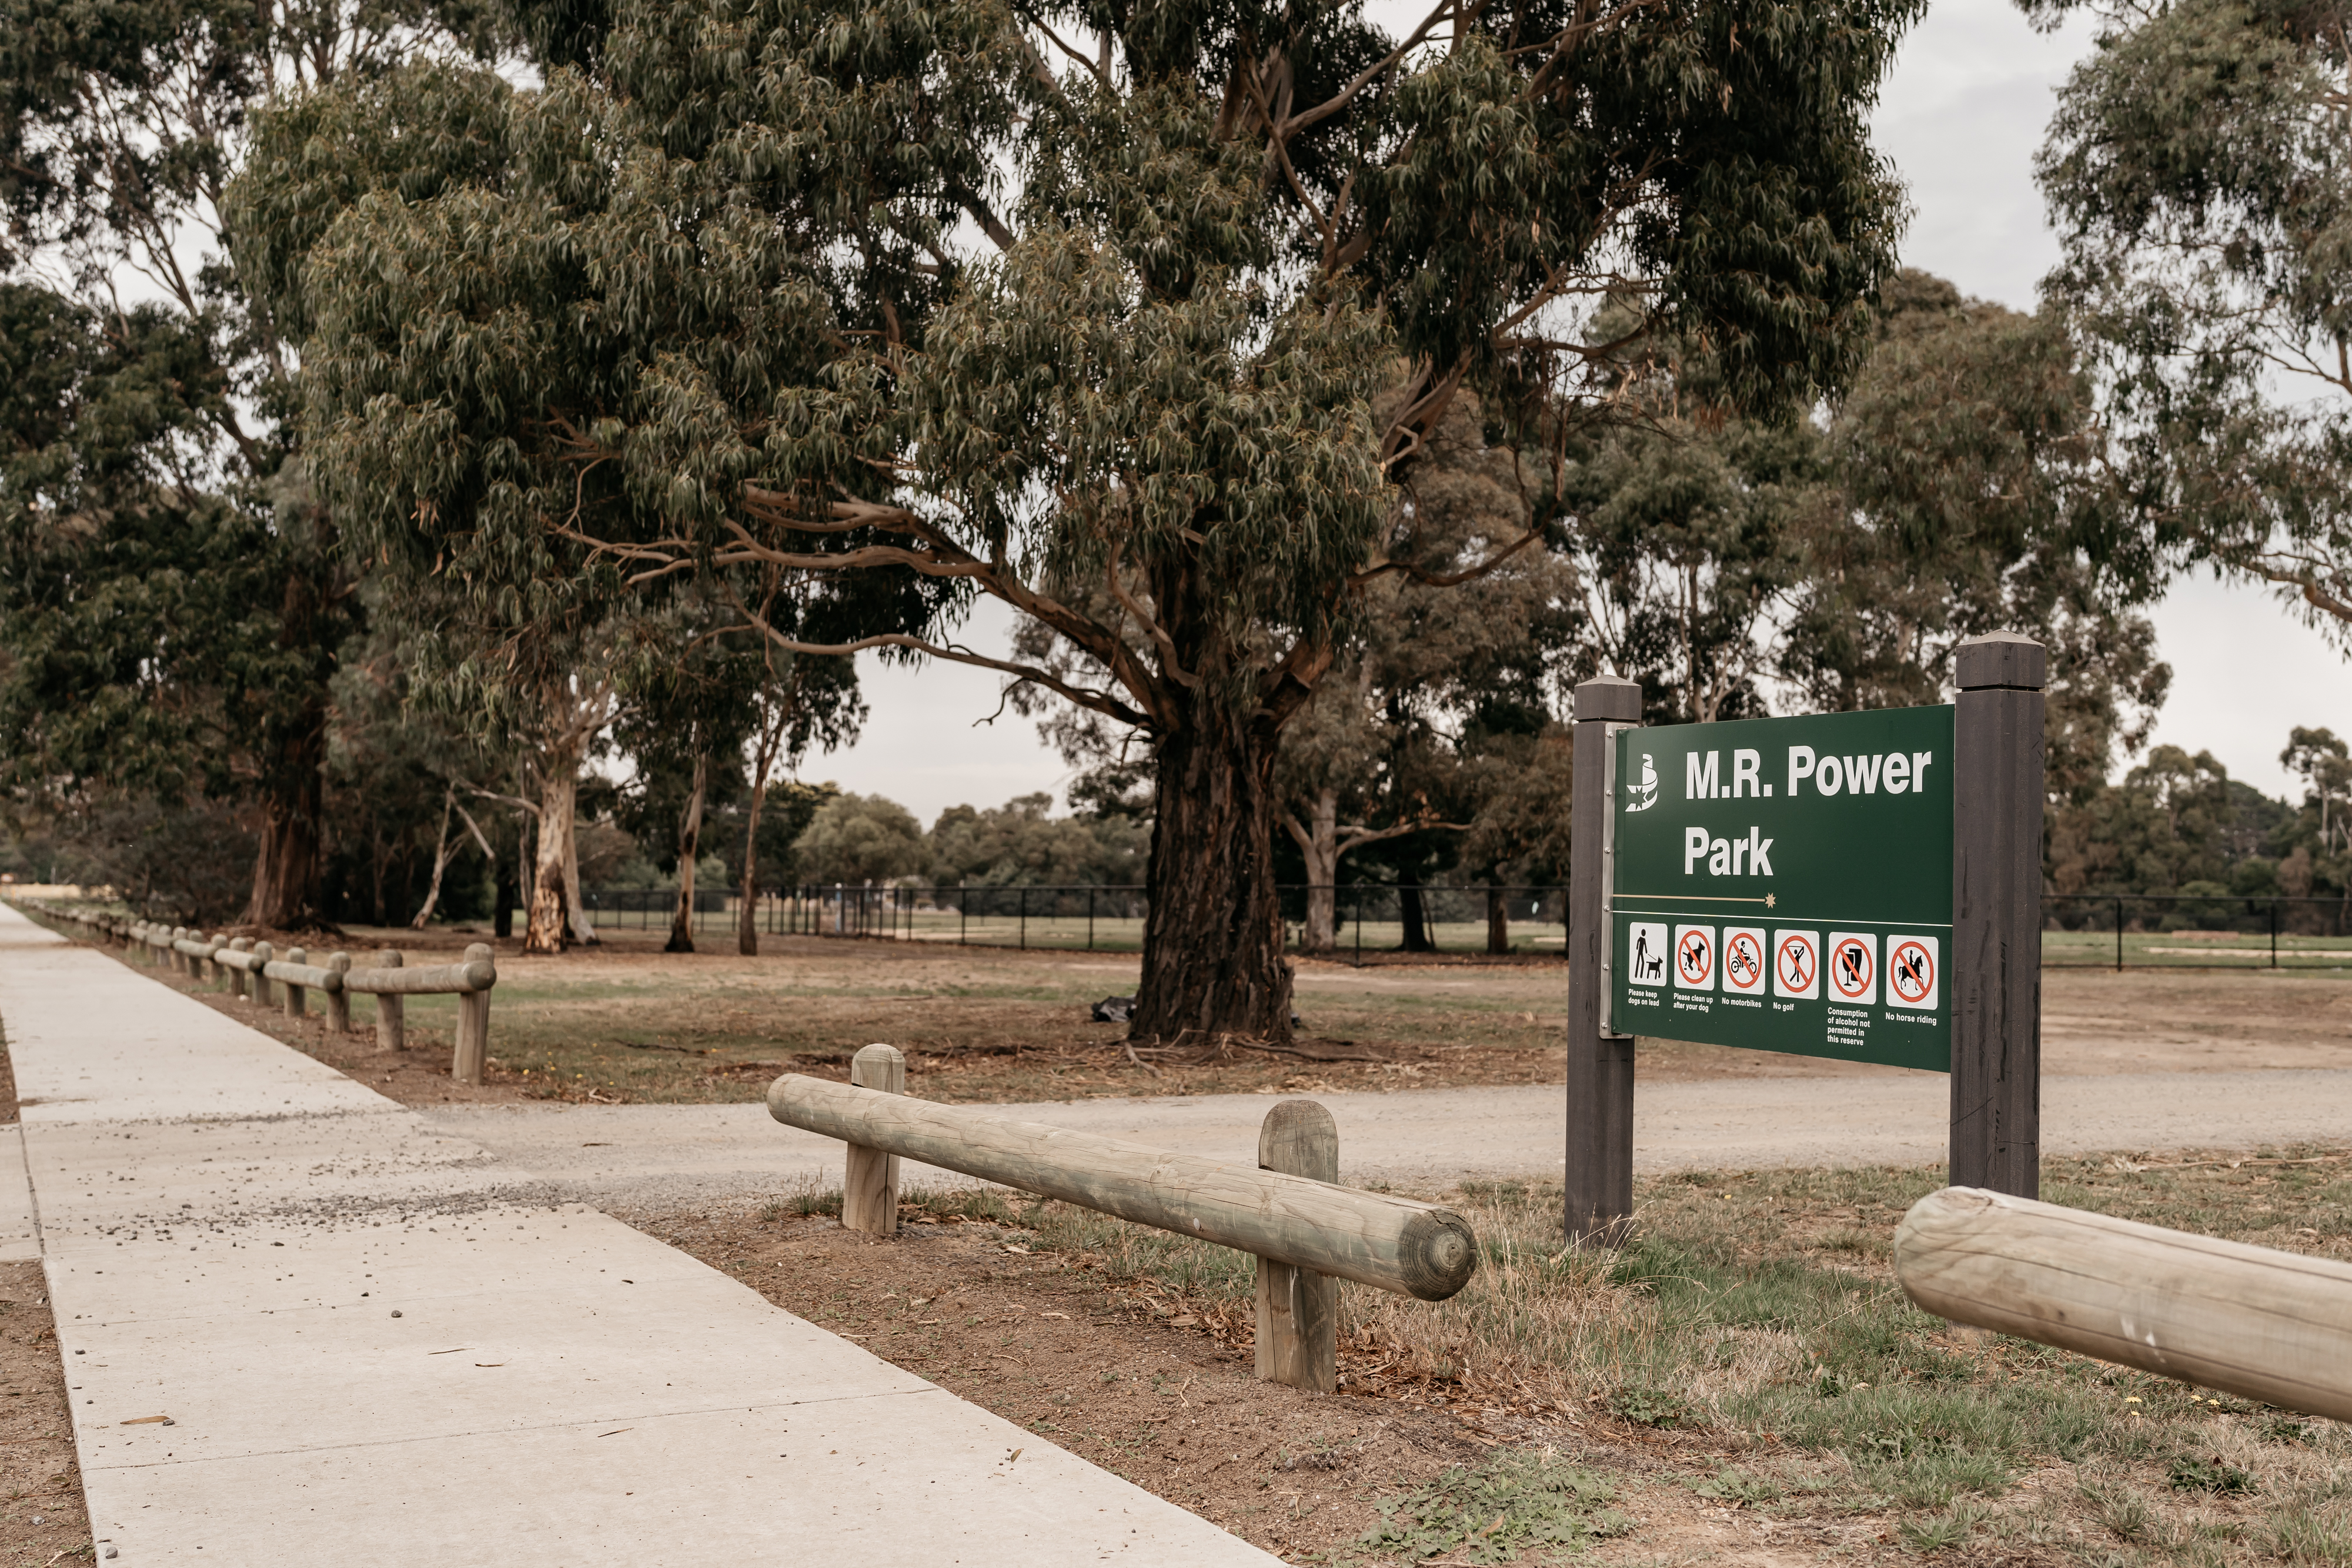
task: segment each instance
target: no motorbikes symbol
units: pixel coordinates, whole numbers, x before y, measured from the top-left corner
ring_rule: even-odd
[[[1724,987],[1728,991],[1751,995],[1763,992],[1768,976],[1764,935],[1760,930],[1735,928],[1725,933],[1723,949]]]

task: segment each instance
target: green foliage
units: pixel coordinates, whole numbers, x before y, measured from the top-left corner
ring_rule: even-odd
[[[1597,1542],[1628,1534],[1633,1521],[1606,1505],[1614,1498],[1614,1488],[1591,1471],[1565,1464],[1549,1450],[1505,1455],[1477,1469],[1455,1468],[1408,1492],[1379,1501],[1381,1521],[1354,1542],[1354,1549],[1417,1563],[1439,1555],[1456,1563],[1490,1564],[1519,1562],[1524,1551],[1540,1562],[1557,1562]]]
[[[1607,1400],[1611,1413],[1634,1425],[1656,1428],[1671,1428],[1686,1420],[1690,1413],[1688,1401],[1672,1392],[1643,1386],[1625,1385],[1612,1391]]]
[[[887,883],[919,873],[929,859],[920,824],[903,806],[881,797],[842,794],[817,808],[793,846],[801,877],[821,884],[841,883],[855,887],[868,883]]]
[[[1001,598],[1077,649],[1101,677],[1074,684],[1033,663],[1008,671],[1152,740],[1164,801],[1234,802],[1232,828],[1172,834],[1153,875],[1222,913],[1155,924],[1139,1013],[1282,1034],[1265,772],[1274,746],[1364,624],[1363,574],[1415,551],[1398,486],[1465,388],[1538,445],[1610,405],[1586,375],[1584,300],[1609,287],[1650,303],[1636,331],[1670,330],[1707,345],[1717,398],[1761,415],[1801,405],[1852,370],[1873,291],[1891,269],[1898,194],[1865,141],[1864,113],[1916,0],[1755,0],[1618,10],[1598,25],[1537,5],[1481,10],[1445,49],[1399,48],[1350,8],[1014,7],[891,0],[843,13],[797,0],[625,0],[614,7],[529,5],[521,26],[564,66],[509,102],[504,162],[436,194],[360,194],[303,262],[305,415],[318,476],[373,559],[419,584],[437,574],[504,629],[558,623],[592,597],[766,569],[819,587],[873,577],[884,600],[846,639],[768,620],[758,591],[732,584],[737,607],[802,653],[871,644],[973,659],[928,630],[978,591]],[[1051,65],[1045,21],[1098,36],[1099,54]],[[998,210],[1003,170],[1018,175],[1018,208]],[[472,153],[501,139],[442,137]]]
[[[2027,13],[2050,25],[2082,5],[2095,14],[2098,47],[2070,77],[2036,170],[2062,232],[2065,256],[2045,287],[2095,357],[2105,419],[2118,438],[2117,465],[2158,526],[2155,540],[2173,552],[2273,583],[2290,603],[2342,639],[2352,625],[2352,517],[2343,504],[2352,456],[2352,379],[2344,357],[2352,315],[2345,248],[2352,176],[2342,144],[2340,106],[2347,67],[2342,7],[2205,0],[2153,7],[2068,0],[2021,0]]]
[[[2257,1490],[2257,1481],[2251,1473],[2215,1456],[2179,1455],[2170,1460],[2168,1469],[2169,1483],[2175,1490],[2201,1491],[2221,1494],[2242,1494]]]
[[[981,810],[961,805],[943,811],[931,829],[929,875],[939,884],[1008,885],[1022,883],[1050,885],[1138,883],[1143,880],[1148,833],[1143,825],[1125,817],[1090,818],[1049,816],[1052,796],[1041,793],[1018,797],[1002,807]]]

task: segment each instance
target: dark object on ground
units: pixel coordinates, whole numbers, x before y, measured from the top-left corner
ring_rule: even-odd
[[[1100,1023],[1126,1023],[1131,1021],[1136,998],[1132,996],[1113,996],[1092,1004],[1090,1010],[1090,1020]]]

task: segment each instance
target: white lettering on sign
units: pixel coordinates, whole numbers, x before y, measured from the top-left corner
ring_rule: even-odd
[[[1810,747],[1799,745],[1788,748],[1788,785],[1791,797],[1801,793],[1800,784],[1811,778],[1818,795],[1876,793],[1897,793],[1924,791],[1927,770],[1934,759],[1931,752],[1820,757]],[[1712,777],[1713,764],[1711,757],[1708,774]]]
[[[1713,837],[1704,826],[1691,826],[1685,829],[1684,875],[1692,875],[1701,857],[1705,857],[1707,873],[1714,876],[1771,876],[1775,874],[1769,855],[1776,840],[1761,836],[1759,826],[1751,826],[1741,839]]]
[[[1760,785],[1761,754],[1755,749],[1740,748],[1733,751],[1732,798],[1759,797],[1769,793],[1769,786]]]
[[[1711,751],[1702,755],[1696,752],[1685,755],[1685,800],[1713,799],[1719,793],[1718,774],[1718,753]]]

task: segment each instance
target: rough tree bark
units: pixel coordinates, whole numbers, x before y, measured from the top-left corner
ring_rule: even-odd
[[[1399,950],[1406,952],[1434,952],[1434,945],[1428,929],[1423,887],[1414,882],[1400,884],[1399,890],[1402,933]]]
[[[315,726],[306,721],[271,747],[254,875],[244,922],[275,930],[307,930],[319,924],[321,875],[320,842],[325,735],[323,708]]]
[[[1487,951],[1489,955],[1507,955],[1510,950],[1508,928],[1507,899],[1502,887],[1490,883],[1486,890],[1487,934]]]
[[[699,835],[704,809],[708,772],[708,757],[698,750],[694,766],[690,793],[681,819],[677,848],[678,892],[670,934],[664,951],[677,953],[694,953],[693,920]]]
[[[750,783],[743,858],[738,937],[740,956],[757,956],[759,945],[757,912],[758,875],[758,833],[771,772],[783,744],[789,705],[779,700],[768,706],[758,733]]]
[[[560,954],[565,947],[569,932],[570,882],[567,863],[573,841],[572,832],[578,779],[579,756],[576,748],[544,756],[532,886],[522,950],[527,954]]]
[[[587,946],[602,945],[584,904],[584,893],[579,870],[576,810],[567,811],[563,835],[564,874],[571,939]]]
[[[1281,923],[1272,851],[1276,734],[1255,716],[1235,716],[1212,697],[1193,702],[1190,723],[1159,737],[1156,758],[1158,804],[1150,849],[1150,898],[1132,1034],[1172,1045],[1234,1036],[1286,1042],[1291,1039],[1292,969],[1281,956]]]

